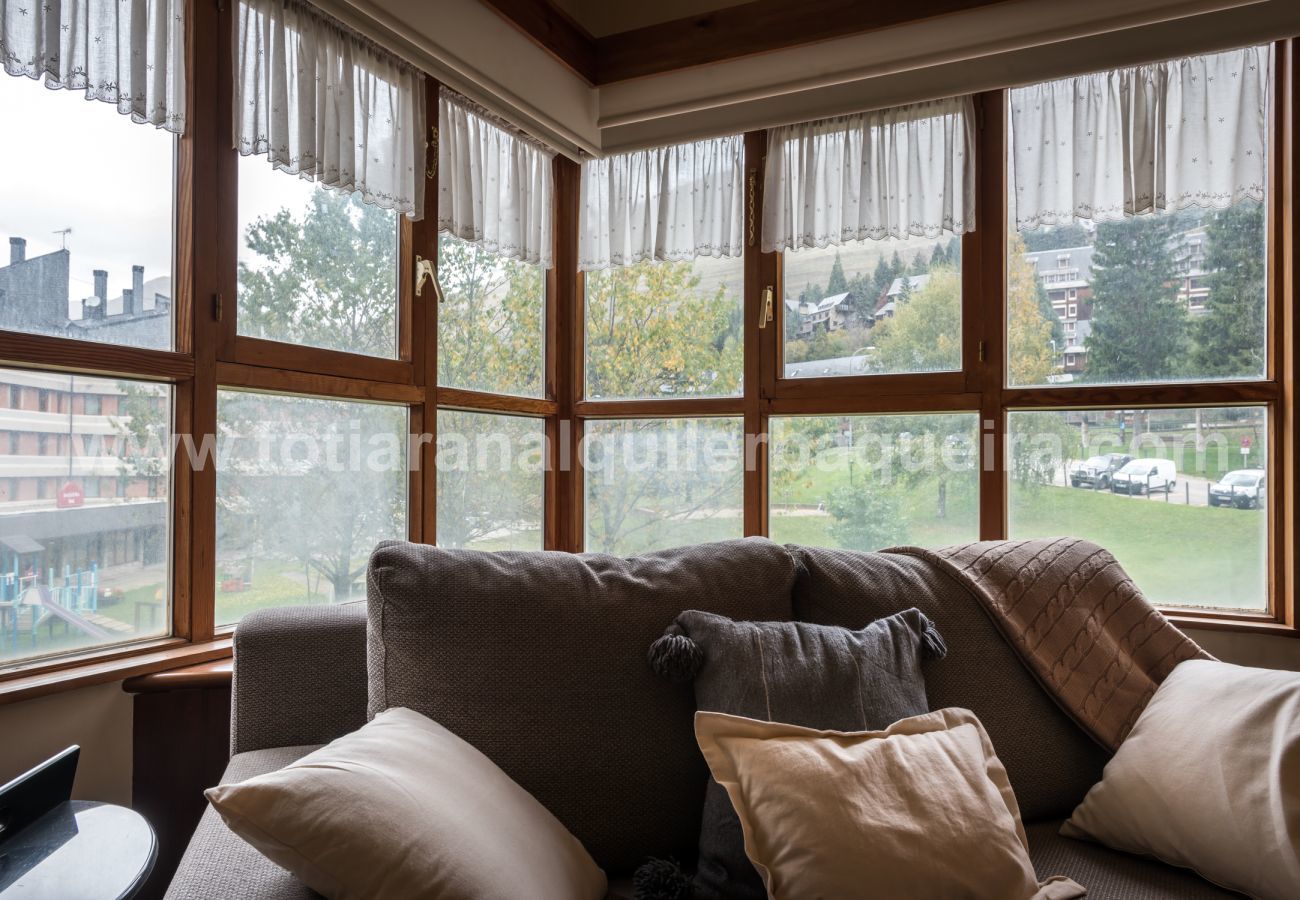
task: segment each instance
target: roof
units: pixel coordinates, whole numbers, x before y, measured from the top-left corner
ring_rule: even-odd
[[[885,296],[891,298],[895,298],[901,294],[904,277],[906,277],[910,285],[910,290],[914,292],[924,289],[931,276],[927,273],[925,274],[896,277],[891,283],[889,288],[886,292]]]
[[[851,292],[844,292],[823,298],[817,302],[800,303],[795,300],[785,299],[786,308],[801,315],[809,316],[828,311],[837,307],[843,303],[851,296]]]
[[[1056,273],[1065,273],[1074,270],[1076,277],[1061,281],[1054,282],[1052,286],[1057,287],[1084,286],[1090,284],[1092,279],[1092,263],[1094,248],[1091,244],[1077,247],[1027,252],[1024,257],[1033,264],[1040,277]],[[1060,259],[1063,255],[1070,258],[1064,267],[1060,263]]]

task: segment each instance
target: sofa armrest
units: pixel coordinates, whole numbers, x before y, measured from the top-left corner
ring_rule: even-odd
[[[283,746],[323,744],[359,728],[366,722],[367,692],[365,603],[358,602],[334,606],[304,606],[257,610],[242,618],[235,631],[231,710],[231,754]]]

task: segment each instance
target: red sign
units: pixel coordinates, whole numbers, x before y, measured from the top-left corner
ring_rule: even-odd
[[[80,485],[74,482],[69,481],[64,483],[60,489],[57,496],[57,508],[69,508],[80,507],[84,505],[84,492]]]
[[[1242,436],[1240,443],[1241,449],[1246,450],[1250,449],[1252,445],[1251,437],[1247,436]]]

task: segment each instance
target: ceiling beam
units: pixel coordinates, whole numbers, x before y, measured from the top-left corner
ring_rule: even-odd
[[[604,84],[856,34],[989,5],[1003,0],[911,0],[905,3],[862,2],[858,0],[755,0],[703,14],[596,38],[596,84]]]
[[[999,0],[911,0],[907,3],[869,3],[859,0],[754,0],[729,7],[597,38],[550,0],[481,0],[589,84],[600,85],[832,39],[1003,2]]]
[[[481,0],[484,4],[512,24],[589,84],[596,85],[598,76],[597,44],[592,35],[566,13],[546,0]]]

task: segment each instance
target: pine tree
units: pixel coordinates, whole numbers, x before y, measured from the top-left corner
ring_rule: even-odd
[[[1194,323],[1196,346],[1193,356],[1193,371],[1200,377],[1261,377],[1265,371],[1266,325],[1265,219],[1263,206],[1257,203],[1243,202],[1214,214],[1207,227],[1208,254],[1207,259],[1209,294],[1206,301],[1206,314]]]
[[[839,252],[837,250],[833,263],[827,286],[827,296],[831,296],[847,292],[848,286]]]
[[[1094,259],[1092,332],[1088,339],[1087,380],[1095,382],[1125,382],[1169,379],[1185,373],[1187,353],[1187,313],[1177,295],[1176,272],[1171,242],[1175,223],[1167,216],[1150,216],[1100,224],[1097,229]]]

